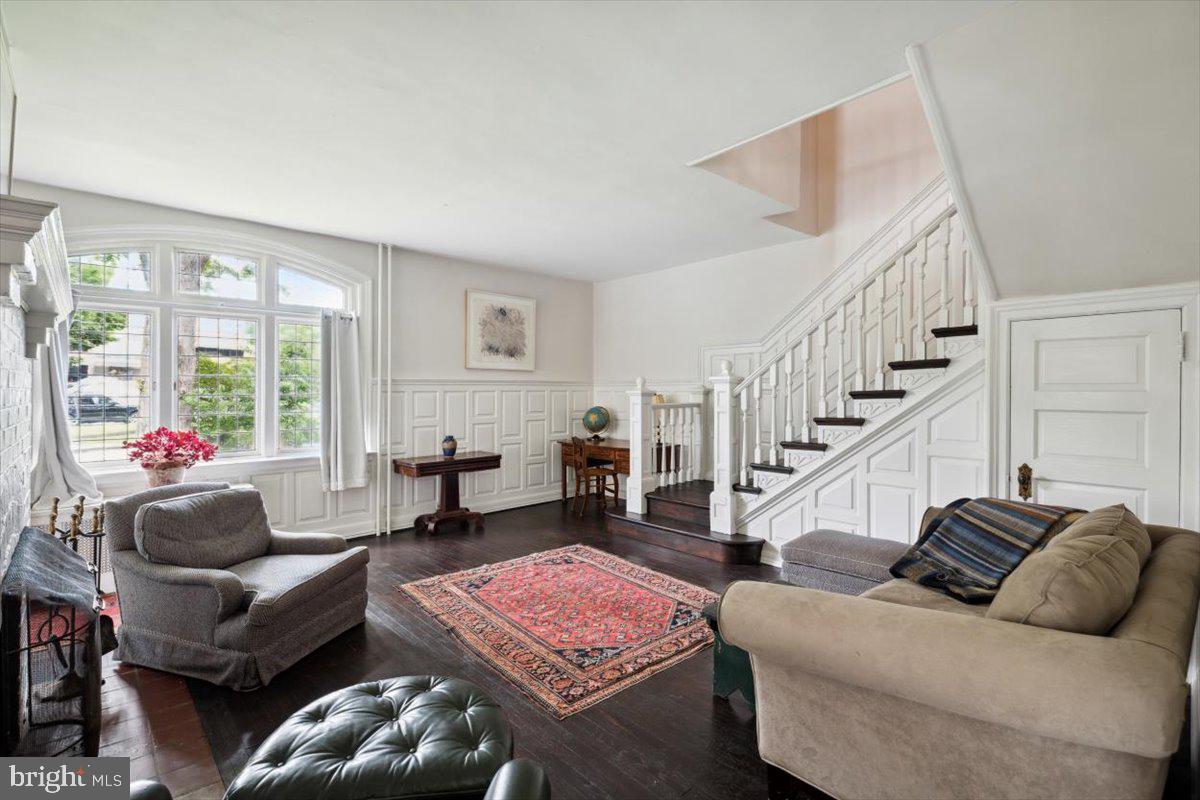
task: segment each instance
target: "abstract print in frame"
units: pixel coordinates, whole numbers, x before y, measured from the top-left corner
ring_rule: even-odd
[[[535,342],[536,304],[534,299],[473,290],[468,290],[466,294],[466,367],[473,369],[499,369],[532,371],[535,367]]]

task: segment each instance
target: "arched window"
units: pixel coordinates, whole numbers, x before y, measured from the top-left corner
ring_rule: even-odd
[[[156,235],[124,240],[93,233],[72,243],[71,276],[79,300],[70,333],[68,408],[72,444],[80,461],[94,469],[127,462],[121,444],[158,425],[193,429],[220,447],[219,455],[269,457],[314,451],[319,442],[320,310],[326,308],[357,310],[366,282],[361,276],[296,251],[245,237],[188,234],[184,236]]]

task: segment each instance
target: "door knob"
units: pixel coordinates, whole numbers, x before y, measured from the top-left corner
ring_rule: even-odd
[[[1018,469],[1017,473],[1018,489],[1018,495],[1024,500],[1029,500],[1032,494],[1032,488],[1033,470],[1027,463],[1023,463]]]

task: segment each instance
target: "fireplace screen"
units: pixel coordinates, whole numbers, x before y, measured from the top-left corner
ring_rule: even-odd
[[[92,756],[97,755],[100,724],[100,603],[93,567],[80,555],[54,537],[36,528],[23,529],[0,587],[0,680],[4,754],[22,756]]]

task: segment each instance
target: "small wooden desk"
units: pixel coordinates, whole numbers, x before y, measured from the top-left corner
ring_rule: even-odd
[[[584,440],[591,454],[593,460],[599,462],[611,462],[618,473],[629,475],[630,446],[628,440],[607,438],[599,442]],[[561,488],[563,501],[567,500],[567,476],[568,468],[573,462],[573,447],[571,439],[565,439],[558,442],[561,446]]]
[[[415,529],[434,533],[439,525],[450,522],[471,524],[472,531],[481,531],[485,528],[483,514],[460,507],[459,474],[468,472],[483,471],[500,468],[501,454],[478,451],[469,451],[450,456],[430,456],[393,459],[393,468],[395,473],[414,478],[439,476],[439,495],[438,510],[432,514],[419,515],[414,522]]]

